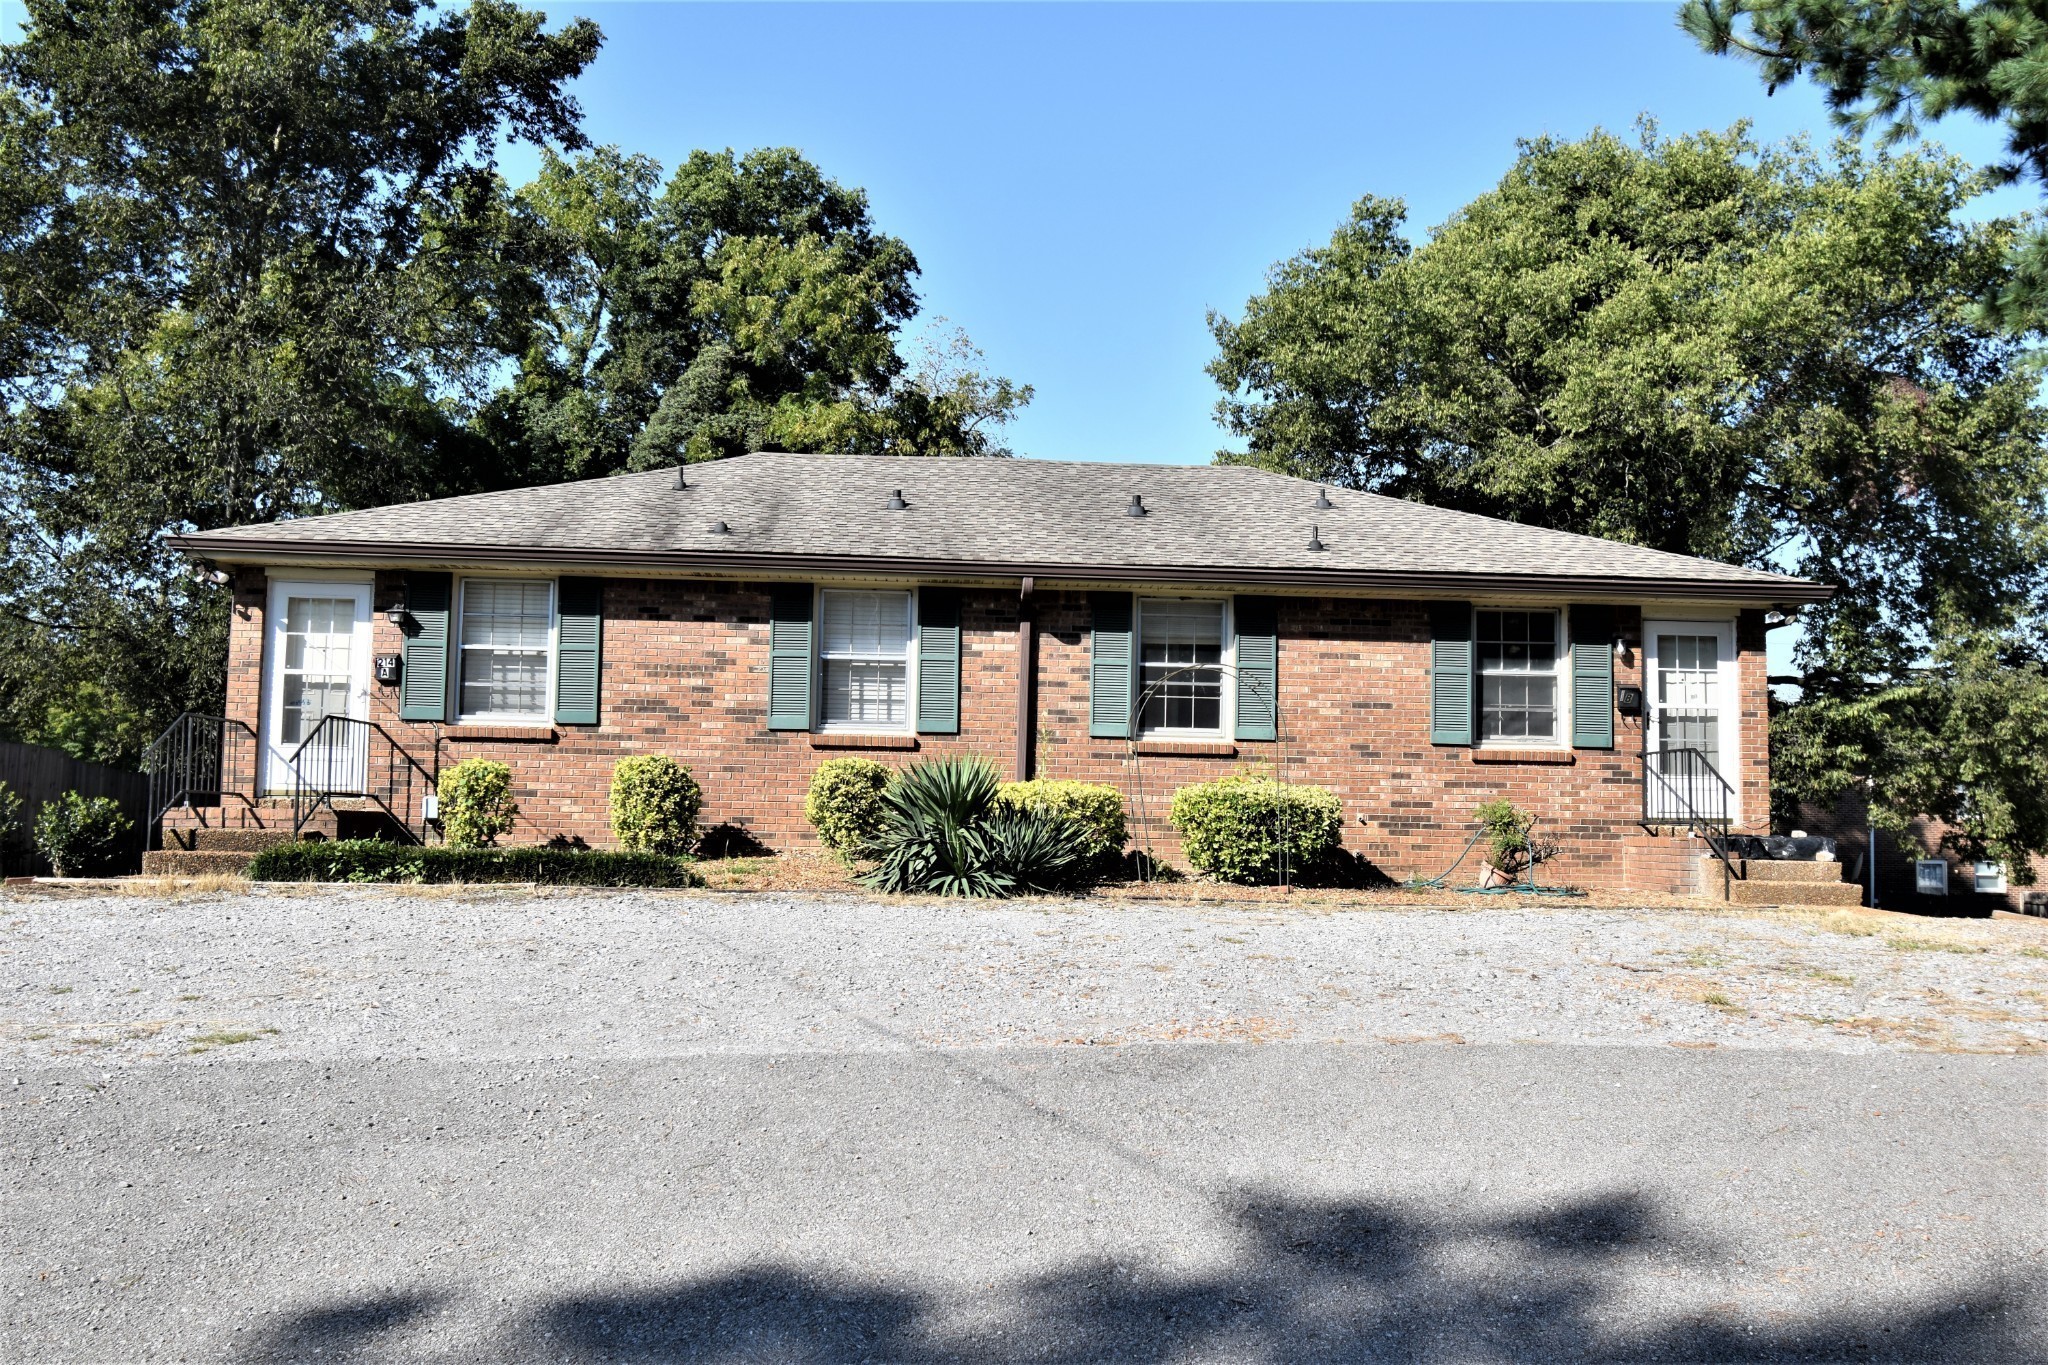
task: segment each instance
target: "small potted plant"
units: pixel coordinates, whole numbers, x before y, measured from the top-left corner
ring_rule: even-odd
[[[1474,811],[1474,818],[1481,824],[1489,844],[1489,861],[1482,878],[1482,887],[1512,887],[1528,881],[1535,868],[1556,854],[1558,847],[1555,843],[1533,839],[1531,832],[1535,823],[1534,817],[1523,814],[1504,797],[1483,804]]]

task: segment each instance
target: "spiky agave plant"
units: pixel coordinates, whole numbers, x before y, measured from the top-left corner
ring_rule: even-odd
[[[997,807],[980,831],[996,864],[1011,878],[1017,892],[1051,893],[1070,889],[1084,880],[1098,860],[1092,831],[1080,821],[1046,809]]]
[[[1077,823],[1047,812],[1008,810],[995,805],[999,776],[987,759],[962,756],[924,762],[900,772],[883,792],[884,826],[862,851],[877,864],[860,878],[865,885],[878,890],[983,898],[1057,889],[1072,882],[1086,865],[1086,833]]]

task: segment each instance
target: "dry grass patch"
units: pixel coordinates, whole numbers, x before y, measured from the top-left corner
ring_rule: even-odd
[[[248,894],[253,884],[247,876],[237,873],[209,873],[189,876],[134,877],[123,881],[119,887],[123,893],[145,898],[178,899],[200,896]]]
[[[217,1047],[231,1046],[259,1040],[264,1037],[276,1034],[280,1031],[272,1026],[256,1030],[242,1031],[214,1031],[194,1036],[186,1052],[193,1054],[203,1053]]]
[[[1819,920],[1819,927],[1830,932],[1856,937],[1869,937],[1878,935],[1882,930],[1882,926],[1872,920],[1848,911],[1836,911],[1825,915]]]
[[[1950,938],[1926,938],[1906,936],[1891,936],[1886,939],[1886,946],[1896,951],[1942,952],[1960,954],[1980,954],[1988,951],[1985,947]]]

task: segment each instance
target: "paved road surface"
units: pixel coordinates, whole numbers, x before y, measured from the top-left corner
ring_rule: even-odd
[[[0,1074],[0,1358],[33,1360],[1216,1361],[2048,1360],[2048,1059],[1887,1049],[1198,1042],[1113,1047],[917,1046],[879,1034],[869,1047],[521,1055],[514,1017],[489,1056],[265,1056],[263,1041],[112,1065],[76,1053],[20,1059]],[[10,970],[44,951],[15,938]]]

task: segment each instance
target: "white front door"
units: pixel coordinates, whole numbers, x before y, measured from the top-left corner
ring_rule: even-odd
[[[371,661],[370,584],[342,582],[273,582],[268,609],[267,675],[264,717],[267,791],[288,793],[293,790],[295,762],[318,789],[360,793],[365,775],[366,735],[359,726],[320,726],[327,715],[367,720]]]
[[[1688,805],[1704,817],[1740,822],[1736,770],[1739,703],[1733,623],[1724,621],[1645,621],[1645,677],[1649,711],[1646,740],[1649,753],[1648,802],[1651,819],[1676,819],[1685,815]]]

